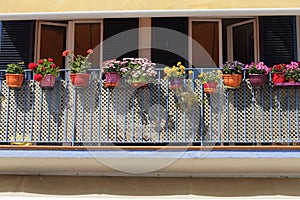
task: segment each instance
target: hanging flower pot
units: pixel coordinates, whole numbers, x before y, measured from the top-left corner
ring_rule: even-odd
[[[281,73],[272,73],[272,79],[273,83],[279,85],[277,84],[281,84],[285,82],[285,73],[283,72]]]
[[[208,82],[203,84],[204,88],[204,92],[207,94],[212,94],[216,93],[217,89],[216,91],[217,83],[215,82]]]
[[[24,77],[24,71],[22,66],[19,65],[24,64],[23,62],[20,63],[16,63],[18,64],[12,63],[7,65],[6,74],[6,83],[9,88],[12,88],[17,89],[21,88],[23,83]]]
[[[148,87],[148,83],[142,82],[131,82],[130,86],[131,84],[131,87],[138,88],[144,88]]]
[[[106,82],[104,84],[105,87],[112,87],[117,86],[121,76],[120,75],[118,72],[107,72],[109,73],[105,73]]]
[[[242,79],[242,74],[224,74],[222,75],[223,81],[225,86],[232,87],[239,87],[241,83]]]
[[[75,87],[84,87],[88,86],[89,82],[89,80],[90,74],[84,74],[78,73],[74,74],[76,73],[71,73],[70,76],[72,84]]]
[[[41,88],[44,90],[49,90],[53,89],[56,81],[56,76],[50,74],[46,74],[40,81],[39,83]]]
[[[24,78],[24,74],[6,74],[6,83],[9,88],[13,88],[17,89],[22,87],[23,82]]]
[[[172,90],[178,89],[182,87],[183,83],[183,79],[181,78],[172,78],[171,80],[170,78],[170,83],[169,88]]]
[[[265,85],[268,79],[268,78],[267,74],[249,74],[249,80],[252,86],[255,87],[261,87]]]

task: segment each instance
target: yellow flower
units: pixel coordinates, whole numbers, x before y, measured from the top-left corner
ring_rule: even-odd
[[[182,65],[181,62],[178,62],[177,65],[178,67]]]
[[[193,71],[191,70],[188,71],[189,74],[193,74]]]

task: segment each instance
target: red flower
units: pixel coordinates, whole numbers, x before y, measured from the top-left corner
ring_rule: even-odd
[[[90,54],[94,52],[93,51],[92,49],[88,49],[90,50],[86,50],[88,51],[86,52]]]
[[[38,62],[38,64],[43,64],[44,63],[44,59],[40,59]]]
[[[45,71],[46,71],[46,67],[42,67],[42,70]]]
[[[49,63],[50,62],[51,62],[55,61],[51,58],[48,58]]]
[[[38,82],[40,82],[42,79],[43,78],[41,74],[37,74],[34,76],[34,80]]]
[[[53,63],[51,66],[52,68],[56,68],[56,64]]]
[[[66,56],[71,53],[71,50],[65,50],[62,54],[62,56]]]
[[[29,63],[28,67],[30,70],[34,70],[38,65],[35,63]]]

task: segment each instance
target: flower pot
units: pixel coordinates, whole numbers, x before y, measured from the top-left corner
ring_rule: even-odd
[[[108,72],[110,73],[105,73],[106,82],[104,84],[105,87],[112,87],[117,86],[121,76],[120,75],[118,72]]]
[[[285,81],[285,73],[283,72],[281,73],[272,73],[272,79],[273,83],[284,83]]]
[[[172,90],[178,89],[182,87],[183,83],[183,79],[181,78],[174,78],[170,79],[170,84],[169,88]]]
[[[223,77],[223,81],[225,86],[233,87],[237,87],[240,86],[242,79],[242,74],[223,74],[222,77]]]
[[[6,74],[6,83],[9,88],[21,88],[23,83],[24,78],[24,74]]]
[[[217,89],[216,91],[217,83],[215,82],[208,82],[203,84],[204,88],[204,92],[207,94],[211,94],[216,93]]]
[[[39,83],[41,88],[45,90],[49,90],[53,89],[54,85],[55,85],[56,77],[56,76],[50,74],[46,74]]]
[[[70,74],[71,81],[74,87],[84,87],[88,86],[90,74],[81,74],[77,73],[79,74]]]
[[[144,82],[132,82],[131,85],[132,87],[139,88],[144,88],[148,87],[148,84]]]
[[[250,74],[249,76],[249,80],[252,86],[257,87],[261,87],[265,85],[267,81],[268,77],[267,74]]]

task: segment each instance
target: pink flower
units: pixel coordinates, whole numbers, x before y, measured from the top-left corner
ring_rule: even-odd
[[[45,71],[46,71],[46,67],[42,67],[42,70]]]
[[[51,58],[48,58],[49,63],[50,62],[51,62],[55,61]]]
[[[40,82],[42,79],[43,78],[41,74],[37,74],[34,76],[34,80],[38,82]]]
[[[29,63],[28,67],[30,70],[34,70],[38,65],[35,63]]]
[[[53,63],[51,66],[52,68],[56,68],[56,64]]]
[[[66,56],[71,53],[71,50],[65,50],[62,54],[62,56]]]
[[[43,64],[44,63],[44,59],[40,59],[38,62],[38,64]]]
[[[88,55],[89,54],[92,54],[94,52],[92,51],[94,50],[91,49],[87,50]]]

